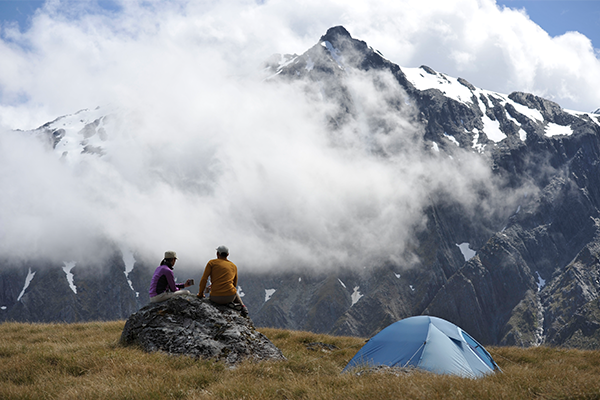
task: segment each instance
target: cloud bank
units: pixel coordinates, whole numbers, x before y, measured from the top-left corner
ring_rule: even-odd
[[[303,53],[330,27],[339,24],[401,66],[428,65],[447,74],[464,77],[477,86],[502,92],[529,91],[554,99],[564,106],[588,110],[600,104],[599,94],[582,88],[598,86],[600,66],[588,39],[574,33],[552,39],[521,13],[498,9],[493,1],[436,1],[427,7],[416,1],[382,2],[375,7],[364,2],[319,1],[215,2],[123,2],[111,11],[90,2],[49,2],[36,14],[30,30],[23,32],[14,26],[2,26],[0,77],[0,182],[7,189],[0,199],[0,253],[23,255],[34,253],[68,261],[86,255],[98,234],[158,258],[167,249],[177,250],[182,260],[206,260],[220,243],[230,246],[234,260],[259,268],[350,264],[364,266],[380,255],[401,260],[416,228],[424,224],[423,210],[433,192],[449,189],[467,205],[475,203],[472,187],[494,185],[482,160],[466,153],[452,161],[421,150],[420,127],[409,122],[411,114],[386,113],[386,96],[395,97],[399,89],[390,83],[384,93],[374,85],[372,76],[354,76],[348,83],[365,120],[376,114],[394,128],[381,135],[359,119],[332,136],[324,122],[333,105],[314,101],[295,85],[265,85],[260,66],[273,53]],[[108,104],[127,115],[109,133],[105,157],[87,157],[75,164],[63,162],[37,139],[10,129],[32,129],[59,116]],[[386,158],[371,151],[383,148]]]

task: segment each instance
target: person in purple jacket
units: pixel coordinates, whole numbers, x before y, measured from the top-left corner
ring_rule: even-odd
[[[173,268],[177,259],[176,252],[172,251],[167,251],[159,267],[155,271],[152,278],[149,290],[150,302],[154,303],[164,301],[175,296],[186,295],[192,295],[190,291],[182,289],[193,285],[193,279],[188,279],[184,284],[177,284],[174,279]]]

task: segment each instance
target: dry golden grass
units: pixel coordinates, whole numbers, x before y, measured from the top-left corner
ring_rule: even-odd
[[[149,354],[135,348],[121,347],[118,343],[124,321],[77,324],[38,324],[0,323],[0,399],[337,399],[596,399],[600,399],[600,352],[572,350],[544,347],[528,349],[509,347],[488,347],[504,372],[476,380],[418,372],[394,374],[389,373],[341,374],[341,370],[364,343],[364,339],[271,329],[260,329],[289,359],[282,362],[245,362],[233,369],[219,363],[157,353]],[[312,342],[321,342],[338,346],[338,351],[310,351],[306,345]]]

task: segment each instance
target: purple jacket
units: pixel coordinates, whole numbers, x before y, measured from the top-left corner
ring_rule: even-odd
[[[174,292],[180,289],[184,288],[184,284],[177,284],[175,283],[173,271],[166,265],[160,265],[155,271],[152,278],[149,290],[149,296],[153,297],[166,291]]]

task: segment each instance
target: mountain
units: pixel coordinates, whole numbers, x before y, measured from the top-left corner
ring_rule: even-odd
[[[558,104],[528,93],[516,92],[506,95],[478,88],[463,79],[447,76],[428,67],[401,68],[339,26],[329,29],[312,48],[301,55],[276,55],[266,63],[264,85],[293,87],[327,108],[328,141],[339,147],[357,145],[347,140],[348,132],[360,138],[360,145],[383,162],[392,162],[413,152],[439,165],[437,174],[423,174],[422,186],[428,188],[421,224],[404,228],[413,234],[401,258],[381,257],[360,268],[342,265],[319,272],[310,267],[281,272],[240,272],[240,287],[255,325],[368,337],[401,318],[423,314],[438,316],[461,326],[483,344],[531,346],[543,344],[599,349],[600,171],[600,114],[563,110]],[[95,269],[83,266],[51,265],[46,261],[34,260],[5,268],[0,272],[2,320],[41,321],[125,318],[147,301],[146,288],[154,265],[114,245],[114,255],[102,261],[104,268]],[[83,155],[102,157],[111,150],[107,132],[118,122],[118,114],[99,109],[61,118],[28,133],[44,137],[51,148],[71,163]],[[369,96],[364,81],[378,94],[375,111],[367,114],[359,95]],[[482,177],[463,187],[452,175],[453,170]],[[102,304],[108,295],[115,307]]]

